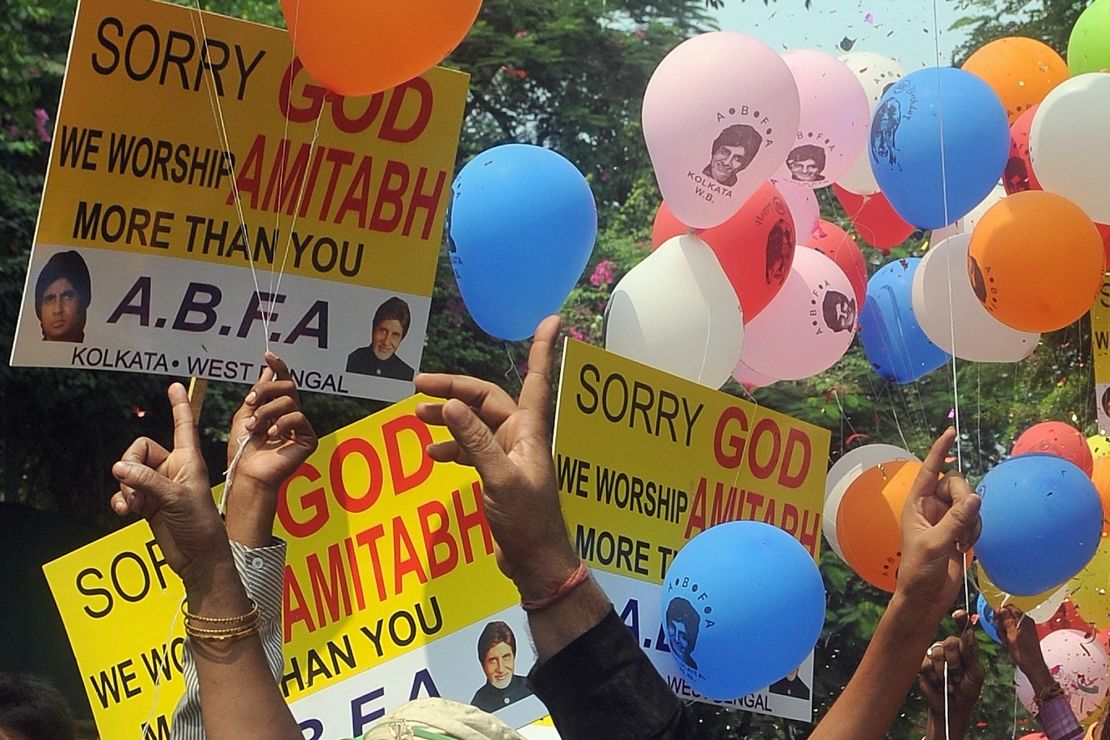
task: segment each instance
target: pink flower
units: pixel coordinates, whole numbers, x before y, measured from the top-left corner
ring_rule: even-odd
[[[613,264],[610,260],[604,259],[597,263],[594,270],[588,281],[595,287],[608,287],[614,281]]]
[[[586,341],[586,335],[574,327],[568,326],[566,329],[567,334],[569,337],[578,341]]]
[[[49,121],[49,115],[43,108],[37,108],[34,112],[36,130],[42,143],[51,141],[51,134],[47,129],[47,125]]]

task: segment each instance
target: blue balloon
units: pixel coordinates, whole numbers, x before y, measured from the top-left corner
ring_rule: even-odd
[[[739,698],[779,680],[803,663],[818,639],[824,622],[825,592],[820,573],[809,552],[795,539],[777,527],[755,521],[737,521],[716,525],[693,538],[676,555],[665,577],[661,606],[662,622],[678,672],[700,693],[717,701]]]
[[[923,331],[912,310],[912,293],[913,275],[921,261],[918,257],[891,262],[881,268],[868,281],[867,296],[859,318],[860,336],[865,355],[879,376],[898,383],[911,382],[940,367],[951,359],[950,355],[935,345]]]
[[[869,146],[869,156],[873,172],[882,191],[896,211],[909,223],[922,228],[938,228],[954,222],[969,212],[988,195],[1001,176],[1007,161],[1010,143],[1010,130],[1005,109],[995,92],[980,78],[963,70],[947,67],[930,67],[910,73],[890,88],[882,97],[873,117]]]
[[[987,635],[995,642],[1001,644],[1001,640],[997,631],[996,617],[995,613],[983,595],[979,594],[976,605],[977,611],[980,617],[979,624]]]
[[[1005,593],[1021,596],[1033,595],[1056,588],[1083,569],[1094,556],[1100,542],[1102,519],[1101,500],[1092,481],[1079,467],[1057,456],[1037,453],[1021,455],[1002,462],[985,475],[976,490],[982,497],[982,532],[975,547],[978,558],[991,581]]]
[[[532,145],[511,144],[490,148],[467,163],[455,179],[449,221],[450,257],[462,298],[475,322],[486,332],[501,339],[516,340],[531,336],[540,319],[558,310],[581,275],[593,250],[597,229],[596,205],[590,187],[576,167],[556,152]]]

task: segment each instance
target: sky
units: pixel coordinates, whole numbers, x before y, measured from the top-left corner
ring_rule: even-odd
[[[842,42],[853,51],[872,51],[895,58],[910,70],[937,64],[936,39],[940,39],[940,64],[951,65],[952,51],[966,39],[967,27],[953,31],[949,30],[953,22],[970,13],[960,10],[957,0],[813,0],[808,11],[803,0],[771,0],[767,5],[761,0],[725,0],[725,7],[716,13],[720,28],[755,36],[780,52],[790,49],[818,49],[839,56],[849,50],[842,47]],[[934,1],[937,21],[934,25]]]

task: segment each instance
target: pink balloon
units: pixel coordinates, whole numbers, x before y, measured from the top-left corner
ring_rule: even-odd
[[[644,136],[662,195],[679,221],[695,228],[710,228],[726,221],[782,163],[795,140],[798,131],[799,105],[795,81],[783,59],[762,41],[734,32],[712,32],[689,39],[670,52],[656,68],[645,92],[642,113]]]
[[[1045,663],[1063,690],[1077,719],[1082,721],[1092,714],[1106,697],[1110,679],[1110,668],[1107,654],[1095,637],[1076,630],[1064,629],[1051,632],[1042,639],[1040,644]],[[1034,693],[1031,684],[1024,674],[1015,669],[1015,680],[1018,697],[1026,708],[1033,712]]]
[[[803,379],[824,371],[836,363],[848,348],[855,333],[856,319],[856,305],[851,284],[841,267],[816,249],[801,249],[796,252],[791,271],[780,291],[761,313],[746,326],[741,361],[761,375],[787,380]]]
[[[802,241],[803,245],[818,250],[830,258],[844,271],[852,285],[856,299],[857,311],[861,310],[866,297],[868,275],[865,260],[855,240],[846,232],[835,224],[822,220],[810,238]]]
[[[778,379],[763,375],[755,371],[740,360],[733,371],[732,377],[749,391],[762,387],[766,387],[778,381]]]
[[[796,237],[799,243],[803,243],[819,229],[820,215],[819,206],[813,190],[787,181],[772,181],[776,188],[785,201],[793,218],[796,230]]]
[[[1015,443],[1011,453],[1015,457],[1023,454],[1040,453],[1055,455],[1063,458],[1074,464],[1090,476],[1093,470],[1093,458],[1085,436],[1074,427],[1063,422],[1045,421],[1034,425],[1021,434]]]
[[[775,180],[790,181],[805,187],[820,188],[832,184],[850,169],[862,151],[867,138],[870,106],[862,85],[846,64],[826,53],[814,50],[787,51],[783,56],[796,81],[801,108],[797,137],[783,165],[774,176]]]

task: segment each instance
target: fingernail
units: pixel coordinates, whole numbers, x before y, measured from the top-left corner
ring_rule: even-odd
[[[112,471],[116,477],[126,477],[131,469],[131,465],[124,461],[119,461],[113,464]]]
[[[268,437],[271,439],[277,439],[279,435],[279,428],[275,425],[271,426],[267,433]]]
[[[122,514],[126,513],[126,504],[122,501],[115,501],[112,505],[114,509],[117,513]]]
[[[245,403],[249,404],[253,404],[256,400],[257,396],[256,392],[252,390],[248,394],[245,399]]]
[[[257,422],[256,416],[252,416],[248,417],[244,423],[245,428],[248,430],[253,430]]]

